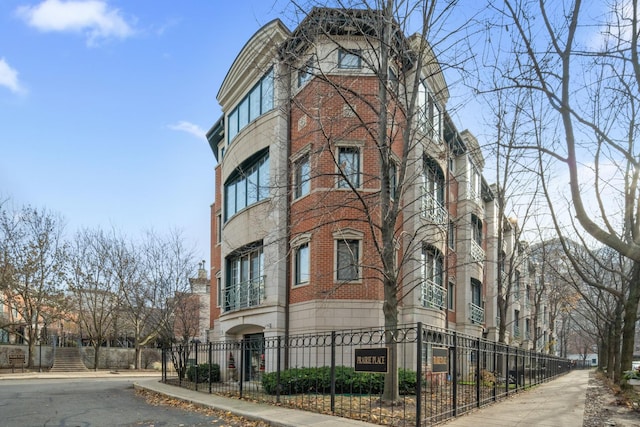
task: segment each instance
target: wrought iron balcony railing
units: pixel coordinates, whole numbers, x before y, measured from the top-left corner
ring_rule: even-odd
[[[424,307],[431,308],[444,309],[446,302],[446,289],[434,282],[430,280],[424,280],[421,289],[421,302]]]
[[[485,253],[481,246],[476,242],[472,240],[471,245],[471,257],[473,262],[478,262],[482,263],[483,262],[485,257]]]
[[[428,219],[432,222],[439,225],[443,225],[447,224],[448,213],[440,201],[436,200],[436,199],[424,186],[422,189],[422,216]]]
[[[520,330],[519,326],[515,326],[514,324],[513,331],[514,338],[520,338]]]
[[[483,323],[484,319],[484,309],[481,307],[475,304],[471,303],[469,303],[469,316],[472,323],[479,324]]]
[[[264,280],[265,276],[260,276],[260,277],[233,285],[224,291],[224,311],[227,312],[233,311],[261,305],[264,300]]]

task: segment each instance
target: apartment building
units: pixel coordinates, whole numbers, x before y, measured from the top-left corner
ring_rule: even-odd
[[[379,257],[383,220],[389,204],[400,204],[394,228],[394,273],[397,279],[398,323],[420,323],[451,328],[476,336],[487,336],[496,326],[495,293],[497,261],[491,242],[496,213],[493,191],[482,176],[484,162],[477,139],[468,131],[459,132],[447,112],[448,91],[443,72],[427,42],[416,36],[407,36],[393,26],[393,44],[400,47],[388,62],[381,62],[381,41],[373,36],[382,23],[378,12],[322,8],[314,8],[293,32],[277,19],[263,26],[243,47],[228,72],[217,95],[224,114],[206,134],[215,158],[215,202],[211,207],[211,340],[253,338],[384,325],[384,275],[391,271]],[[380,145],[380,133],[389,144]]]

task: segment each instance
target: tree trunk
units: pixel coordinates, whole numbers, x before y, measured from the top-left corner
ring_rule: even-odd
[[[614,320],[611,329],[611,337],[609,342],[610,358],[610,362],[608,366],[608,377],[614,381],[619,378],[620,366],[620,337],[622,326],[622,302],[618,300],[616,306]]]
[[[498,342],[502,343],[506,343],[506,330],[507,308],[507,303],[504,297],[498,297],[498,310],[500,317],[499,327],[498,334]]]
[[[100,342],[96,342],[94,345],[94,370],[96,371],[98,370],[99,352],[100,346]]]
[[[620,358],[620,372],[616,372],[616,378],[620,379],[622,371],[631,370],[633,356],[635,336],[638,309],[640,297],[640,262],[637,261],[633,263],[631,281],[629,284],[629,293],[624,303],[624,320],[622,326],[622,344]]]
[[[383,402],[390,403],[399,401],[398,372],[398,357],[397,344],[395,344],[394,336],[397,332],[398,316],[397,308],[398,304],[395,282],[389,279],[385,279],[384,288],[385,300],[383,304],[383,310],[385,322],[385,340],[388,350],[388,371],[385,375],[384,388],[382,398]]]
[[[136,342],[135,349],[135,364],[134,368],[137,370],[139,370],[141,366],[141,349],[140,345]]]

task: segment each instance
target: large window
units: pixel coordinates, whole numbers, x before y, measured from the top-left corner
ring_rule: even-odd
[[[473,214],[471,216],[472,226],[473,240],[478,246],[482,247],[483,236],[482,225],[482,220],[477,216]]]
[[[269,194],[269,155],[268,150],[259,153],[257,157],[253,157],[241,165],[229,178],[225,184],[225,220],[231,218],[234,214],[248,206],[267,198]]]
[[[445,178],[442,170],[436,161],[429,157],[425,156],[423,160],[423,215],[438,224],[446,224],[447,217],[447,213],[444,207],[445,199]]]
[[[429,89],[425,81],[422,81],[418,90],[418,123],[424,132],[434,139],[439,140],[441,135],[442,121],[442,115],[436,99],[432,92]]]
[[[521,277],[520,272],[516,270],[515,273],[515,277],[513,293],[514,298],[515,302],[520,300],[521,282]]]
[[[360,188],[360,149],[357,147],[348,147],[339,147],[338,152],[338,158],[339,168],[343,176],[339,177],[338,186],[340,188],[350,188],[349,182],[354,188]]]
[[[262,301],[264,297],[264,261],[262,246],[247,247],[237,251],[232,255],[227,258],[227,285],[225,290],[224,303],[225,311],[229,311],[259,305]]]
[[[310,189],[310,165],[308,156],[305,156],[295,162],[295,192],[295,198],[301,197],[309,193]]]
[[[337,240],[337,264],[336,268],[337,274],[337,280],[342,281],[355,281],[359,279],[360,240],[352,239],[345,240]]]
[[[482,286],[481,282],[476,279],[471,278],[471,289],[472,303],[477,306],[480,307],[482,306]]]
[[[309,243],[305,242],[296,248],[295,255],[295,285],[298,285],[308,283],[310,278],[310,256]]]
[[[469,199],[478,201],[480,199],[481,191],[481,179],[480,174],[478,170],[474,164],[470,160],[469,162]]]
[[[338,67],[344,69],[358,69],[362,67],[361,52],[357,50],[355,51],[348,51],[341,48],[338,52]]]
[[[471,281],[471,302],[469,305],[469,317],[472,323],[479,324],[484,321],[484,309],[482,301],[482,284],[479,280],[472,278]]]
[[[443,257],[440,251],[433,247],[428,246],[422,249],[422,275],[424,280],[433,282],[442,288],[443,282]]]
[[[228,142],[231,142],[240,131],[253,120],[273,109],[274,91],[274,72],[272,67],[251,90],[246,97],[241,100],[236,108],[235,108],[227,115],[227,124]]]
[[[422,277],[421,300],[423,306],[442,309],[446,307],[446,292],[443,286],[444,267],[443,256],[439,250],[430,246],[425,246],[422,250]]]

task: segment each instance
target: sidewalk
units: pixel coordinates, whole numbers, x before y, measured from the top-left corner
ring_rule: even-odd
[[[496,403],[473,411],[445,423],[445,427],[477,427],[484,426],[501,427],[530,426],[541,427],[583,427],[583,422],[586,392],[591,370],[574,370],[569,373],[551,381],[535,387],[533,389],[515,394],[511,397]]]
[[[188,401],[194,404],[210,407],[238,415],[250,420],[267,422],[270,426],[285,427],[337,427],[346,426],[373,427],[378,425],[350,419],[271,405],[224,397],[169,385],[150,379],[136,382],[133,387],[160,393],[167,396]]]
[[[506,399],[473,411],[444,423],[445,427],[480,427],[484,426],[501,427],[582,427],[586,393],[590,370],[576,370],[549,382],[538,386],[530,390],[516,393]],[[160,382],[160,372],[141,372],[124,370],[116,372],[104,371],[91,371],[75,373],[30,373],[0,374],[0,380],[39,378],[112,378],[117,376],[128,377],[139,377],[134,384],[135,388],[147,390],[200,405],[214,408],[253,420],[261,420],[280,427],[305,427],[376,426],[372,424],[343,418],[219,396],[172,386]]]

